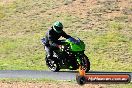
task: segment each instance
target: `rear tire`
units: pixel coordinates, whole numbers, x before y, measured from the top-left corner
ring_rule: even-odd
[[[54,59],[52,58],[52,59],[50,59],[50,60],[46,59],[46,64],[51,71],[53,71],[53,72],[58,72],[60,69],[58,62],[56,61],[54,59],[56,59],[55,57]],[[52,59],[53,59],[53,60]]]

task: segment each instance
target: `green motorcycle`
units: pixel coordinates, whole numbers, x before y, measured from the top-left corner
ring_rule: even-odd
[[[74,38],[73,37],[69,38],[65,40],[60,41],[63,43],[63,44],[60,49],[56,50],[53,51],[53,58],[49,60],[48,58],[47,60],[47,54],[45,60],[46,60],[46,64],[51,71],[56,72],[60,70],[61,69],[65,69],[76,70],[80,67],[78,66],[82,66],[84,67],[86,72],[88,72],[90,69],[90,62],[88,58],[84,53],[85,49],[85,45],[83,41],[78,38]],[[45,40],[43,37],[42,42],[44,45]]]

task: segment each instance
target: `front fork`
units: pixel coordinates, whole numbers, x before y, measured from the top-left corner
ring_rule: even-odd
[[[79,58],[81,57],[77,57],[77,61],[79,65],[79,66],[83,66],[83,63],[81,59]]]
[[[79,73],[81,76],[85,76],[86,67],[83,65],[82,60],[79,59],[81,58],[77,57],[77,61],[79,64]]]

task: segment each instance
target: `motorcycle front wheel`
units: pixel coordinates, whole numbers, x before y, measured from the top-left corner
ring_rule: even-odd
[[[90,68],[90,62],[87,56],[85,55],[84,55],[82,60],[84,61],[82,61],[84,68],[85,66],[86,70],[85,72],[89,72]]]

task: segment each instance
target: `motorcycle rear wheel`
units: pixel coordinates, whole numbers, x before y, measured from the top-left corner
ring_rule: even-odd
[[[59,64],[57,62],[57,60],[56,62],[53,58],[53,60],[51,59],[47,59],[46,62],[46,64],[50,70],[54,72],[58,72],[60,69]]]

